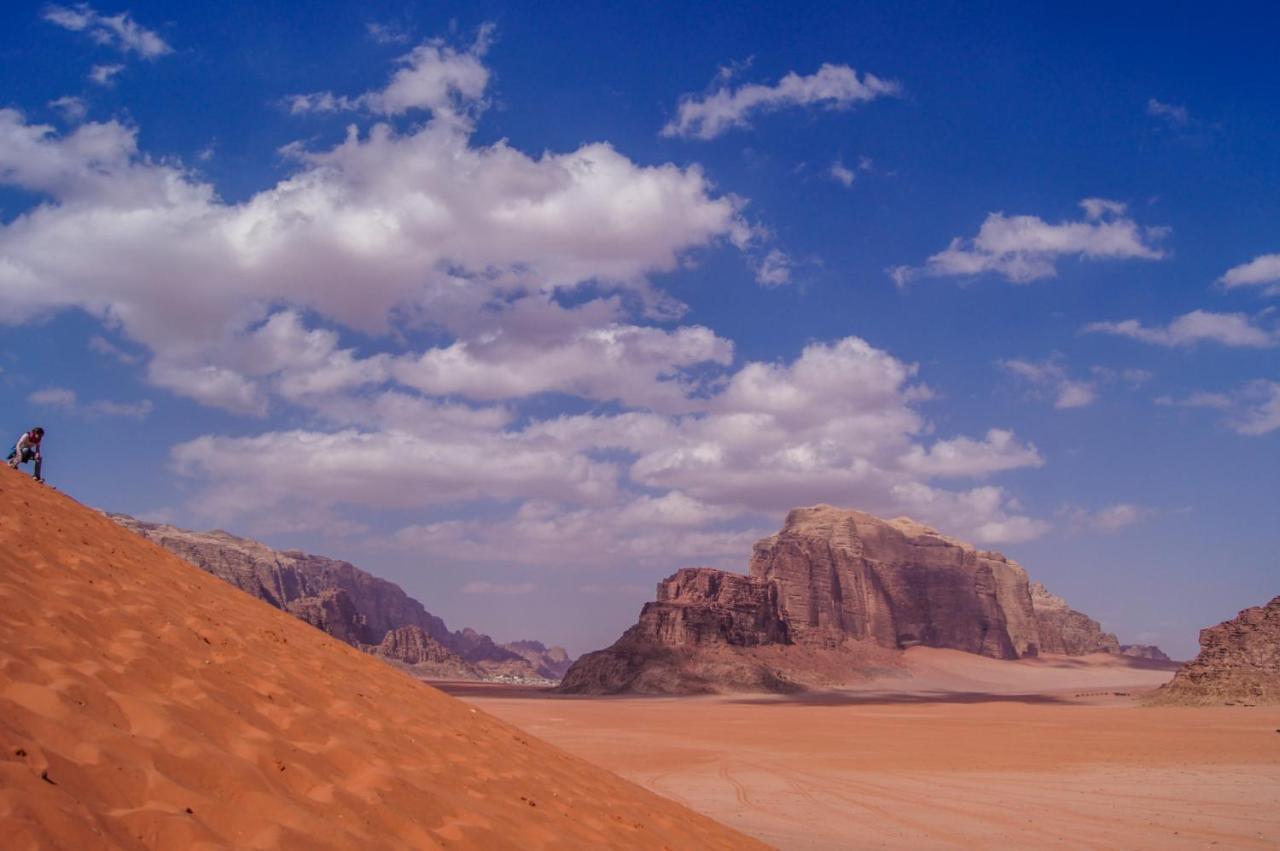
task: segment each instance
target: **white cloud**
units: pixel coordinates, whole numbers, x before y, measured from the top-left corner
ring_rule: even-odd
[[[410,35],[404,27],[396,23],[390,23],[368,22],[366,26],[366,32],[369,38],[378,44],[404,44],[410,40]]]
[[[775,248],[769,250],[759,262],[756,268],[756,281],[763,286],[768,287],[782,286],[791,283],[792,260],[786,253]]]
[[[774,85],[747,84],[733,90],[723,75],[717,78],[718,87],[706,95],[686,95],[681,97],[676,116],[662,130],[662,136],[712,139],[734,128],[747,127],[752,114],[796,106],[818,105],[830,109],[847,109],[859,103],[901,94],[901,85],[866,73],[861,78],[850,66],[825,63],[814,74],[803,76],[791,71]]]
[[[88,76],[91,81],[99,85],[106,86],[110,86],[114,84],[114,79],[118,74],[124,70],[125,66],[121,64],[100,64],[92,66]]]
[[[1145,326],[1135,319],[1113,322],[1096,322],[1086,325],[1081,331],[1088,333],[1101,333],[1126,337],[1150,344],[1171,347],[1190,347],[1202,342],[1214,342],[1228,347],[1268,348],[1280,344],[1280,332],[1257,325],[1246,313],[1217,313],[1201,310],[1196,310],[1172,320],[1167,326]]]
[[[493,27],[485,24],[470,48],[460,50],[440,40],[429,40],[398,60],[399,67],[384,88],[353,97],[337,95],[327,91],[293,96],[287,99],[291,113],[326,112],[362,109],[377,114],[392,116],[401,115],[413,110],[428,110],[439,118],[458,115],[479,104],[489,81],[489,72],[481,60],[491,42]]]
[[[579,547],[587,560],[612,551],[633,559],[668,559],[673,552],[712,554],[718,547],[740,547],[744,536],[722,525],[743,518],[773,518],[795,505],[826,501],[890,514],[910,513],[935,524],[996,542],[1004,530],[1019,540],[1044,527],[1017,514],[1004,491],[994,485],[958,493],[925,485],[931,477],[978,477],[1044,463],[1039,453],[1004,430],[991,430],[982,441],[960,437],[919,444],[927,424],[913,406],[928,398],[928,390],[912,382],[915,369],[853,337],[830,345],[813,344],[790,364],[748,363],[686,404],[687,413],[663,413],[651,407],[615,414],[567,415],[515,425],[506,409],[449,407],[397,392],[322,401],[316,411],[337,424],[358,423],[341,431],[272,432],[252,438],[199,438],[174,449],[179,468],[203,482],[202,508],[216,517],[247,516],[305,502],[327,515],[343,504],[407,508],[444,507],[479,500],[519,500],[524,506],[507,520],[453,520],[421,524],[403,533],[401,544],[427,546],[450,557],[483,560],[505,550],[510,558],[563,562],[566,548]],[[584,545],[623,527],[637,530],[612,544]],[[242,463],[243,457],[272,457],[269,467]]]
[[[157,383],[205,400],[223,399],[235,411],[263,409],[248,380],[227,374],[227,361],[268,303],[293,304],[339,323],[377,334],[396,318],[414,325],[429,322],[461,338],[486,338],[510,319],[505,336],[537,336],[572,312],[556,306],[556,292],[591,282],[628,293],[656,315],[673,316],[680,308],[648,286],[646,275],[675,268],[685,252],[722,241],[746,242],[751,232],[733,198],[718,197],[698,167],[638,166],[602,142],[533,159],[503,143],[475,148],[467,128],[434,120],[404,136],[381,124],[325,152],[296,152],[302,167],[295,175],[239,204],[226,204],[189,172],[138,156],[135,130],[114,122],[85,124],[63,137],[50,126],[28,124],[14,110],[0,110],[0,180],[49,195],[51,199],[0,228],[0,321],[21,321],[51,310],[79,307],[119,324],[125,336],[158,354],[150,372]],[[593,302],[587,320],[608,325],[624,313],[624,299]],[[683,342],[696,333],[681,331],[672,338]]]
[[[1033,445],[1019,443],[1011,431],[991,428],[982,442],[965,437],[936,441],[927,450],[921,445],[913,446],[900,460],[903,467],[916,473],[932,477],[984,477],[997,472],[1018,468],[1043,466],[1044,459]]]
[[[136,23],[128,12],[112,15],[102,15],[85,2],[72,7],[53,5],[46,8],[43,19],[67,30],[86,33],[96,44],[112,47],[124,53],[133,53],[145,59],[154,59],[173,52],[173,48],[157,33]]]
[[[126,365],[132,365],[137,363],[142,359],[137,355],[127,352],[100,335],[92,335],[88,342],[88,348],[92,351],[114,359]]]
[[[843,185],[847,188],[852,187],[856,179],[856,173],[851,169],[844,165],[840,160],[836,160],[831,165],[828,172],[830,177]]]
[[[1231,268],[1219,278],[1219,282],[1227,289],[1246,287],[1260,287],[1267,296],[1280,295],[1280,254],[1266,254],[1259,256],[1248,262]]]
[[[1186,127],[1190,122],[1190,113],[1185,106],[1162,102],[1154,98],[1149,98],[1146,107],[1146,114],[1151,117],[1157,118],[1175,127]]]
[[[1073,527],[1077,529],[1087,528],[1106,533],[1112,533],[1155,517],[1157,513],[1154,509],[1130,503],[1119,503],[1093,511],[1077,506],[1064,507],[1059,513],[1065,516]]]
[[[1060,357],[1056,356],[1040,362],[1020,359],[1011,359],[1000,361],[1000,366],[1030,386],[1037,395],[1048,394],[1054,398],[1054,408],[1065,409],[1084,407],[1092,404],[1097,398],[1097,389],[1094,383],[1072,378]]]
[[[932,256],[920,267],[897,266],[890,269],[889,273],[899,288],[915,278],[967,276],[995,273],[1014,283],[1024,283],[1057,275],[1057,261],[1065,256],[1091,260],[1110,259],[1161,259],[1166,255],[1157,245],[1168,229],[1140,226],[1125,214],[1125,206],[1118,202],[1088,197],[1081,202],[1085,219],[1051,224],[1036,216],[1007,216],[1002,212],[990,213],[973,239],[954,238],[946,249]]]
[[[145,419],[153,410],[153,404],[148,400],[131,403],[126,403],[102,400],[81,404],[76,392],[68,388],[52,387],[32,392],[27,399],[34,404],[56,409],[90,418],[103,417],[124,417],[139,420]]]
[[[48,106],[58,111],[68,122],[77,122],[83,119],[87,114],[87,106],[82,98],[74,96],[65,96],[49,101]]]
[[[527,502],[509,518],[500,521],[454,520],[408,526],[398,532],[395,541],[399,547],[433,553],[436,557],[463,562],[490,562],[525,565],[595,566],[640,565],[671,566],[673,559],[741,568],[754,542],[769,533],[763,528],[716,529],[706,527],[730,515],[673,492],[659,498],[639,496],[615,506],[574,508],[536,501]]]
[[[70,410],[75,408],[77,401],[77,395],[73,390],[59,387],[50,387],[33,392],[28,397],[28,401],[34,404],[65,410]]]
[[[1280,428],[1280,382],[1258,379],[1244,384],[1230,393],[1217,393],[1199,392],[1181,400],[1174,400],[1167,397],[1156,400],[1160,404],[1213,409],[1221,411],[1226,415],[1226,425],[1239,434],[1249,436],[1262,436]]]
[[[189,398],[247,416],[282,414],[260,433],[235,437],[207,434],[173,448],[174,467],[193,480],[193,508],[219,524],[241,521],[288,529],[357,530],[352,510],[399,509],[424,514],[396,540],[452,558],[546,564],[597,561],[741,563],[752,542],[792,506],[824,501],[890,514],[904,513],[983,542],[1024,539],[1045,529],[998,485],[940,487],[936,479],[977,479],[1044,462],[1036,450],[1000,428],[979,437],[936,435],[921,408],[931,396],[914,367],[856,337],[812,344],[787,360],[740,362],[731,343],[707,327],[680,323],[683,306],[659,289],[652,276],[681,267],[695,251],[727,243],[756,256],[773,284],[791,261],[761,245],[768,237],[742,217],[743,200],[718,193],[697,166],[638,165],[604,142],[532,157],[503,142],[480,146],[459,113],[484,91],[445,81],[434,95],[405,96],[433,113],[407,131],[377,123],[324,150],[288,146],[293,172],[276,184],[233,204],[179,163],[150,158],[138,150],[137,129],[118,122],[89,123],[63,134],[0,109],[0,181],[39,194],[43,200],[0,227],[0,322],[16,323],[77,309],[101,320],[113,339],[143,354],[147,381]],[[435,56],[401,72],[459,58],[437,43]],[[104,339],[93,350],[114,357],[121,347]]]
[[[514,338],[503,335],[428,350],[419,357],[399,360],[390,368],[397,381],[432,395],[464,394],[474,399],[512,399],[553,391],[601,400],[616,400],[660,410],[680,410],[690,408],[689,392],[696,389],[693,381],[682,378],[682,368],[705,364],[727,365],[732,359],[733,345],[702,326],[682,327],[672,331],[631,325],[611,324],[574,330],[568,333],[526,334]]]

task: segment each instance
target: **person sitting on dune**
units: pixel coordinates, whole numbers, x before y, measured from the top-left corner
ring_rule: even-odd
[[[13,447],[7,458],[10,468],[17,469],[20,464],[30,461],[34,461],[34,472],[33,477],[36,481],[43,482],[41,445],[44,434],[44,428],[37,426],[22,435]]]

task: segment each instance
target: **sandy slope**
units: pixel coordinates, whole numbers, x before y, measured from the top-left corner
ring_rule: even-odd
[[[784,849],[911,848],[1280,848],[1280,711],[1226,707],[1153,709],[1136,706],[1133,697],[1169,678],[1170,671],[1136,669],[1107,657],[1007,663],[961,653],[919,648],[906,654],[916,677],[880,679],[840,693],[797,697],[613,698],[558,698],[541,691],[458,686],[467,699],[569,750]]]
[[[454,700],[211,577],[67,498],[0,467],[0,848],[11,849],[210,848],[745,848],[757,843]]]

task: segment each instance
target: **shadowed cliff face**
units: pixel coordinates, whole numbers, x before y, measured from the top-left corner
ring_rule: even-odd
[[[781,533],[756,543],[750,566],[751,575],[777,586],[781,613],[796,641],[835,645],[849,639],[869,640],[887,648],[917,644],[958,649],[999,658],[1015,658],[1037,652],[1038,644],[1026,572],[999,554],[981,551],[905,519],[887,522],[864,513],[821,506],[790,511]]]
[[[916,645],[955,649],[999,659],[1014,659],[1046,653],[1075,655],[1118,651],[1118,642],[1097,623],[1039,587],[1034,594],[1025,569],[998,553],[983,551],[906,518],[885,521],[868,514],[823,505],[792,510],[780,532],[755,544],[748,576],[706,568],[685,568],[659,584],[657,600],[645,605],[638,622],[610,648],[582,657],[566,674],[561,688],[566,692],[765,690],[786,691],[805,686],[815,674],[828,682],[836,669],[851,677],[866,666],[886,664],[882,653]]]
[[[1200,631],[1201,651],[1196,658],[1182,666],[1171,681],[1150,698],[1150,702],[1161,704],[1221,704],[1280,705],[1280,595],[1265,605],[1242,610],[1236,618]]]
[[[468,628],[452,633],[443,621],[393,583],[375,577],[346,562],[296,551],[277,551],[261,543],[219,531],[201,533],[143,521],[124,515],[107,515],[118,524],[149,539],[200,568],[354,646],[413,668],[417,674],[428,677],[474,679],[498,676],[522,678],[559,679],[570,661],[562,648],[546,648],[538,642],[521,642],[516,646],[499,645],[488,636]]]

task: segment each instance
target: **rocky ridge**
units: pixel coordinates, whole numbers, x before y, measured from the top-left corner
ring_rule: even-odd
[[[1267,604],[1242,610],[1237,617],[1201,631],[1199,638],[1201,650],[1195,659],[1183,665],[1169,682],[1148,699],[1153,704],[1208,705],[1219,704],[1244,705],[1280,705],[1280,595]]]
[[[1135,644],[1133,645],[1120,645],[1119,653],[1124,656],[1158,662],[1168,663],[1172,661],[1158,646],[1152,645]]]
[[[196,532],[116,514],[107,514],[114,522],[151,540],[189,562],[280,609],[290,613],[346,643],[412,669],[417,675],[434,678],[482,679],[556,680],[567,670],[569,659],[563,648],[545,648],[539,641],[501,645],[469,627],[455,632],[395,584],[369,574],[346,562],[295,550],[279,552],[258,541],[237,537],[224,531]]]
[[[1024,568],[1001,554],[978,549],[907,518],[886,521],[865,513],[821,505],[791,510],[781,531],[755,544],[748,576],[709,568],[684,568],[658,585],[657,599],[645,605],[638,620],[612,647],[581,657],[565,675],[560,690],[571,693],[649,692],[668,693],[737,690],[787,691],[846,680],[870,668],[894,667],[899,649],[917,645],[957,649],[1002,660],[1049,654],[1119,653],[1117,638],[1037,584],[1030,583]]]
[[[1071,608],[1065,599],[1051,593],[1040,582],[1031,582],[1030,590],[1039,636],[1039,650],[1043,653],[1075,656],[1096,653],[1121,654],[1121,647],[1115,635],[1104,632],[1097,621]]]

